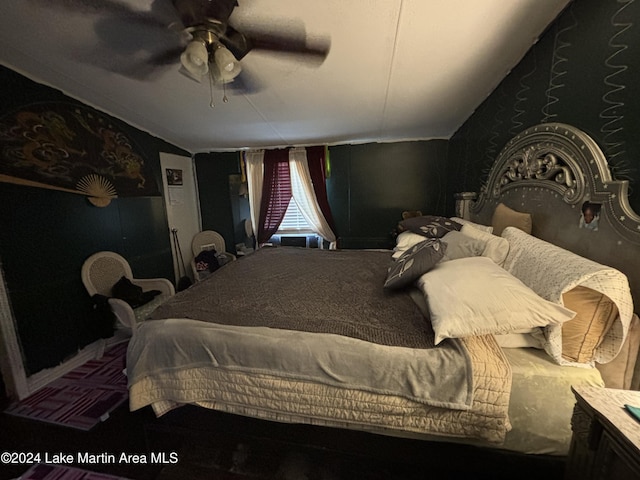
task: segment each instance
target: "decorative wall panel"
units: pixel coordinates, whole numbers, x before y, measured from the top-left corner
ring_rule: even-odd
[[[67,102],[42,102],[20,107],[17,111],[5,112],[0,121],[0,180],[9,182],[56,189],[98,197],[135,196],[159,196],[160,192],[144,157],[130,136],[123,132],[113,120],[90,108]]]

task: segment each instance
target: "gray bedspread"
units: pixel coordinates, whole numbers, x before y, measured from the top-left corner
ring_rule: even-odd
[[[279,248],[263,248],[246,258],[227,264],[205,280],[178,294],[154,312],[150,318],[188,318],[232,325],[269,327],[320,333],[333,333],[380,344],[416,348],[432,348],[433,334],[430,324],[405,291],[387,292],[382,288],[391,259],[390,254],[384,251],[326,250],[283,247]]]
[[[399,395],[429,405],[468,410],[472,403],[473,382],[470,359],[461,341],[450,339],[434,347],[434,335],[429,322],[407,292],[388,293],[382,288],[391,258],[390,252],[349,250],[337,251],[291,248],[263,248],[246,258],[227,264],[205,280],[176,295],[153,313],[152,319],[191,319],[199,322],[170,320],[145,322],[136,333],[130,347],[130,380],[173,369],[201,368],[208,364],[216,368],[276,373],[287,379],[295,378],[375,392]],[[214,325],[202,326],[201,321]]]

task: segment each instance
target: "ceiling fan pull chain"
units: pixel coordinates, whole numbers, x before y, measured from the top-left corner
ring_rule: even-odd
[[[212,69],[209,69],[209,75],[210,95],[210,106],[211,108],[215,108],[214,96],[213,89],[213,82],[214,84],[213,78],[213,74]]]
[[[223,103],[228,103],[228,99],[226,95],[226,85],[223,81],[222,87],[223,85]]]

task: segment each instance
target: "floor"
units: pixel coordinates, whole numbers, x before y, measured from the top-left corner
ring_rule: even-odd
[[[76,461],[79,454],[86,455],[81,468],[139,480],[217,479],[228,480],[269,479],[296,480],[335,480],[354,479],[387,480],[415,480],[430,477],[441,479],[454,478],[493,479],[532,479],[559,480],[563,478],[564,460],[556,458],[536,458],[517,456],[470,447],[406,440],[362,433],[299,425],[288,425],[211,412],[203,419],[202,410],[195,407],[185,407],[157,420],[149,408],[130,413],[125,405],[113,412],[109,419],[88,432],[31,421],[0,413],[0,452],[48,455],[50,459],[57,454],[70,454]],[[2,464],[0,468],[0,480],[16,478],[29,467],[25,464]],[[135,463],[144,460],[148,463]]]

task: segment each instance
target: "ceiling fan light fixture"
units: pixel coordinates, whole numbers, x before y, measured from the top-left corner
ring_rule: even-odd
[[[191,74],[197,77],[201,77],[207,74],[208,70],[208,51],[205,43],[199,39],[195,39],[189,43],[180,58],[182,66]]]
[[[220,44],[217,44],[214,54],[214,61],[218,71],[216,73],[222,83],[229,83],[238,76],[242,69],[238,61],[228,49]]]

